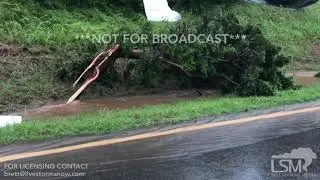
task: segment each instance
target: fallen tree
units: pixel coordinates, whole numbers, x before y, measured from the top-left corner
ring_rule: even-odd
[[[281,55],[281,48],[274,45],[273,43],[266,39],[258,26],[245,26],[241,25],[235,15],[221,9],[217,9],[214,14],[207,14],[190,19],[185,15],[183,20],[175,24],[167,24],[160,33],[167,35],[173,35],[180,40],[191,34],[197,36],[201,35],[208,36],[215,38],[213,42],[209,41],[202,42],[196,41],[192,43],[184,42],[159,42],[155,43],[154,39],[150,39],[146,42],[138,43],[129,42],[119,38],[117,43],[121,48],[121,52],[117,53],[117,57],[112,57],[112,63],[109,64],[106,71],[109,76],[115,72],[114,62],[120,57],[126,61],[125,70],[118,75],[125,79],[124,83],[131,85],[140,85],[146,88],[168,88],[168,80],[176,88],[182,87],[201,88],[216,88],[221,90],[226,93],[231,93],[243,96],[250,96],[273,95],[282,90],[295,88],[292,79],[285,77],[281,69],[290,62],[290,58]],[[147,21],[144,26],[144,31],[138,34],[144,34],[148,37],[153,37],[154,33],[153,25]],[[119,34],[127,34],[138,33],[129,29],[120,29]],[[87,67],[83,63],[80,67]],[[109,44],[108,47],[112,47],[115,45]],[[223,36],[217,39],[217,35]]]
[[[295,87],[292,80],[284,76],[281,69],[290,62],[290,59],[280,54],[281,48],[276,46],[264,37],[259,27],[255,26],[242,26],[234,15],[226,12],[223,16],[210,16],[201,17],[197,20],[191,21],[185,20],[170,28],[167,34],[175,34],[180,37],[190,34],[209,34],[213,35],[222,34],[229,34],[228,38],[226,42],[214,43],[159,43],[142,44],[140,48],[144,53],[140,56],[143,61],[149,61],[145,64],[155,64],[162,62],[178,69],[186,75],[191,81],[192,86],[213,87],[222,89],[225,93],[235,93],[239,95],[249,96],[254,95],[273,95],[278,91]],[[144,66],[144,69],[140,69],[141,72],[148,72],[148,68]],[[240,38],[231,36],[243,36]],[[193,82],[192,79],[198,80]],[[200,80],[201,83],[197,84]]]

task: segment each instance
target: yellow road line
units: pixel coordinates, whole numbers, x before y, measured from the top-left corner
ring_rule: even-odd
[[[17,160],[35,157],[51,155],[89,148],[103,146],[137,140],[162,136],[170,135],[180,133],[190,132],[200,130],[224,126],[239,124],[251,122],[273,118],[288,116],[305,113],[315,112],[316,111],[320,111],[320,107],[312,107],[314,108],[309,108],[290,111],[278,112],[270,114],[238,119],[226,121],[207,123],[208,124],[194,125],[165,131],[157,132],[152,132],[126,137],[103,140],[65,147],[46,150],[41,151],[20,153],[6,156],[0,156],[0,163]]]

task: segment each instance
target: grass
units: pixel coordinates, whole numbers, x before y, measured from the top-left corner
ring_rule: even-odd
[[[79,43],[76,35],[89,34],[106,34],[116,32],[125,27],[129,27],[134,30],[139,31],[141,28],[139,21],[143,21],[143,14],[133,13],[129,13],[123,14],[114,9],[112,9],[106,5],[105,11],[101,11],[95,7],[90,7],[86,9],[76,8],[70,8],[64,7],[56,9],[48,9],[35,3],[27,4],[14,1],[0,4],[1,20],[0,27],[0,40],[4,41],[27,44],[28,46],[39,45],[58,49],[70,45],[74,46]]]
[[[123,28],[127,27],[137,33],[141,32],[144,26],[142,25],[146,22],[143,11],[136,12],[132,11],[124,11],[110,7],[106,4],[103,12],[99,7],[92,6],[85,9],[79,8],[69,8],[59,5],[63,8],[47,9],[35,3],[18,3],[18,1],[11,1],[13,2],[0,3],[0,41],[4,41],[27,44],[31,46],[36,45],[41,45],[52,48],[57,48],[64,47],[69,45],[73,46],[80,45],[76,37],[85,34],[104,34],[116,32]],[[320,40],[320,26],[318,25],[320,17],[320,3],[303,10],[296,10],[244,3],[238,3],[231,7],[231,11],[237,13],[239,18],[242,23],[262,26],[266,36],[276,43],[284,48],[283,53],[300,58],[305,58],[310,57],[311,46]]]
[[[263,31],[266,36],[274,42],[279,45],[283,48],[283,53],[287,55],[295,57],[301,60],[309,59],[312,51],[312,46],[316,44],[320,41],[320,28],[319,24],[320,16],[320,3],[316,4],[303,10],[297,10],[274,7],[268,6],[249,4],[238,4],[233,6],[232,10],[237,13],[240,20],[243,24],[250,24],[262,26]]]
[[[300,103],[313,100],[320,98],[320,84],[298,90],[284,91],[275,96],[269,97],[248,97],[244,98],[231,96],[214,99],[201,99],[177,102],[177,103],[148,106],[141,108],[134,108],[126,110],[119,110],[92,112],[85,113],[75,116],[64,117],[42,120],[26,121],[21,124],[0,129],[0,144],[9,144],[60,138],[70,136],[75,136],[96,135],[116,132],[145,127],[150,127],[160,125],[173,124],[205,117],[219,115],[227,113],[235,113],[254,109],[265,108],[287,104],[296,103]]]

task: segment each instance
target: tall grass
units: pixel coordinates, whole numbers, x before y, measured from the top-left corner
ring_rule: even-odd
[[[320,42],[320,3],[318,3],[305,9],[298,10],[281,8],[277,7],[259,5],[249,4],[238,4],[233,6],[232,10],[237,13],[239,18],[242,23],[247,24],[253,24],[258,26],[262,26],[265,35],[274,42],[282,47],[285,54],[302,59],[306,59],[310,58],[312,46]]]
[[[47,9],[35,3],[26,4],[15,2],[11,3],[2,3],[0,6],[0,17],[1,21],[0,26],[0,40],[19,43],[24,43],[30,45],[41,45],[53,48],[56,48],[70,44],[75,44],[77,35],[86,34],[105,34],[115,32],[122,28],[127,27],[134,29],[141,28],[139,25],[139,21],[143,18],[143,14],[133,14],[129,12],[126,14],[112,10],[107,6],[105,8],[109,10],[108,14],[94,7],[86,9],[69,9],[65,8],[57,9]]]
[[[20,43],[24,43],[30,45],[41,45],[49,47],[59,47],[71,44],[75,44],[77,36],[85,33],[90,34],[112,33],[124,28],[129,28],[139,32],[145,22],[144,14],[141,4],[136,11],[129,9],[125,9],[118,6],[112,7],[118,5],[107,1],[78,1],[72,2],[64,0],[54,1],[44,0],[46,1],[28,0],[19,1],[14,0],[0,2],[0,41],[6,41]],[[310,58],[311,46],[315,43],[320,41],[320,28],[319,24],[320,16],[320,3],[303,10],[295,10],[268,6],[256,5],[245,3],[237,3],[229,9],[236,13],[243,24],[254,24],[262,27],[267,37],[283,47],[283,52],[289,55],[298,57],[303,59]]]

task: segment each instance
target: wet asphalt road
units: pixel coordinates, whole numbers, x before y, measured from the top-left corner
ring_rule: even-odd
[[[279,179],[320,179],[320,111],[308,113],[291,116],[240,124],[207,129],[203,130],[141,140],[95,148],[91,148],[54,155],[25,159],[7,163],[19,164],[34,163],[58,164],[61,163],[77,163],[88,164],[88,169],[80,170],[70,170],[66,172],[86,172],[86,177],[60,178],[52,178],[47,177],[46,179],[106,179],[163,180],[171,180],[188,179],[193,180],[212,179],[231,180],[235,179],[240,180]],[[276,174],[271,172],[271,156],[286,153],[290,153],[292,149],[302,148],[311,148],[318,156],[308,168],[308,174],[293,173],[292,177],[287,177],[289,174],[283,174],[279,177],[275,177]],[[3,168],[5,164],[2,164],[2,173],[7,172],[15,172],[16,169],[11,170]],[[34,177],[27,178],[25,177],[14,177],[13,179],[38,179]],[[52,172],[52,170],[41,170],[41,172]],[[11,179],[8,177],[2,177],[1,179]],[[30,172],[37,172],[37,170]]]

